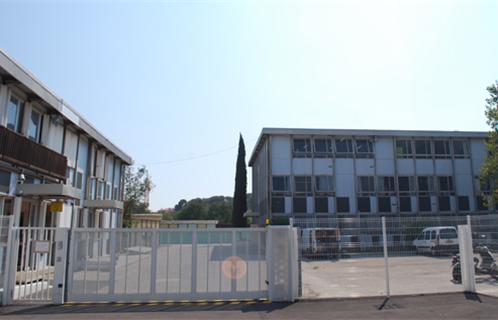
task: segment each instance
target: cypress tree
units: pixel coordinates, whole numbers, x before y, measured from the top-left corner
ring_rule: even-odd
[[[245,147],[243,138],[240,133],[239,140],[238,153],[236,165],[235,186],[233,202],[232,223],[234,227],[247,227],[247,222],[243,215],[247,210],[247,173],[245,159]]]

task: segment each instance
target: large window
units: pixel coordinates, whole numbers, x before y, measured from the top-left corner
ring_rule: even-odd
[[[411,212],[412,210],[411,201],[411,197],[400,197],[399,199],[400,203],[399,208],[400,208],[400,212]]]
[[[333,151],[333,146],[332,141],[331,139],[315,138],[314,141],[314,153],[315,151],[314,157],[321,158],[328,157],[332,157]]]
[[[364,213],[366,213],[371,212],[370,197],[358,197],[357,199],[358,211]]]
[[[37,111],[33,109],[32,109],[29,122],[28,131],[28,138],[38,142],[39,140],[40,131],[41,123],[41,114]]]
[[[318,213],[327,213],[329,212],[328,199],[327,197],[316,197],[315,200],[315,212]]]
[[[374,193],[375,191],[374,177],[372,176],[359,176],[358,179],[358,189],[359,193],[363,194],[367,194]]]
[[[447,212],[451,211],[450,198],[449,196],[439,196],[438,199],[439,210],[443,212]]]
[[[372,158],[374,150],[373,149],[373,143],[371,140],[365,139],[360,139],[355,141],[356,143],[356,154],[358,158]]]
[[[453,181],[453,177],[451,176],[440,176],[438,177],[438,181],[439,191],[442,192],[446,193],[449,192],[453,192],[454,190]]]
[[[435,157],[438,158],[450,158],[451,154],[450,149],[450,142],[445,140],[438,140],[434,141],[434,149]]]
[[[415,149],[415,154],[416,158],[431,158],[431,144],[429,140],[416,140],[414,141]]]
[[[378,192],[381,193],[393,193],[395,192],[395,188],[394,177],[389,176],[385,176],[383,177],[378,177]]]
[[[430,192],[434,192],[434,180],[432,176],[420,176],[417,178],[418,182],[418,188],[419,192],[425,193]]]
[[[293,209],[294,213],[306,213],[307,211],[307,198],[305,197],[297,197],[293,198]]]
[[[349,213],[350,211],[349,197],[338,197],[336,198],[337,208],[337,212],[340,213]]]
[[[431,210],[431,201],[430,197],[423,196],[418,198],[419,210],[419,211],[424,212],[430,212]]]
[[[21,128],[22,118],[22,101],[13,95],[11,95],[8,102],[7,109],[7,128],[8,128],[14,131],[20,132]]]
[[[272,197],[272,200],[271,207],[273,213],[285,213],[285,201],[284,197]]]
[[[350,139],[336,139],[335,142],[336,157],[341,158],[353,157],[353,151],[352,140]]]
[[[398,184],[399,192],[402,193],[411,193],[415,191],[415,188],[414,177],[410,176],[399,176],[398,179]]]
[[[272,179],[272,185],[273,189],[271,189],[275,192],[290,192],[290,185],[289,181],[290,177],[288,176],[273,176]]]
[[[458,210],[461,211],[466,211],[470,210],[469,197],[467,196],[458,196]]]
[[[465,158],[469,156],[469,152],[468,143],[466,140],[454,140],[453,143],[453,151],[455,158]]]
[[[295,176],[294,179],[295,188],[295,192],[300,193],[310,193],[312,192],[311,185],[311,176]]]
[[[391,212],[391,198],[389,197],[378,197],[378,211],[382,213],[387,213]]]
[[[405,158],[412,157],[413,153],[412,145],[412,141],[410,140],[397,140],[396,143],[396,149],[397,157],[401,158]]]
[[[316,176],[315,179],[315,188],[316,192],[333,192],[334,188],[333,187],[333,176],[330,176],[325,175],[321,176]]]
[[[311,157],[311,144],[310,139],[293,139],[293,156],[297,158],[302,158]]]

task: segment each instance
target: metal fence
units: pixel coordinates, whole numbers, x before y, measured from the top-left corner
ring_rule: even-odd
[[[383,230],[381,217],[354,218],[294,219],[293,224],[298,227],[301,267],[301,292],[303,297],[345,297],[372,296],[394,294],[414,294],[462,291],[461,284],[452,277],[453,256],[458,252],[458,243],[457,226],[470,222],[475,245],[486,244],[495,255],[498,244],[498,215],[487,215],[485,216],[447,216],[385,217],[385,230]],[[491,293],[498,291],[496,280],[488,275],[482,275],[486,279],[478,283],[478,289]]]
[[[4,216],[0,218],[0,301],[1,301],[3,294],[5,277],[6,265],[7,248],[8,242],[9,227],[11,219],[12,218]]]
[[[68,301],[134,301],[169,300],[235,299],[266,298],[268,294],[266,258],[266,231],[262,228],[245,229],[194,230],[180,229],[122,229],[112,230],[76,229],[72,231],[68,280]]]

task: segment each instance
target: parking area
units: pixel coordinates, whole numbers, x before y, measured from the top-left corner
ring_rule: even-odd
[[[380,257],[373,258],[357,258],[333,260],[311,261],[302,261],[301,267],[302,273],[302,298],[334,298],[380,296],[386,294],[385,270],[384,258]],[[451,269],[451,256],[443,256],[437,257],[418,255],[417,256],[395,257],[389,258],[389,274],[391,295],[407,295],[437,293],[462,292],[461,284],[452,280]],[[489,295],[498,296],[498,282],[486,275],[478,275],[476,279],[478,292]]]

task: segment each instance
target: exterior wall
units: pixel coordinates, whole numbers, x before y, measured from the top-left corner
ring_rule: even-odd
[[[269,215],[273,218],[279,217],[346,216],[359,217],[375,214],[430,215],[465,214],[478,212],[477,196],[487,196],[481,191],[477,178],[482,164],[487,154],[484,138],[468,137],[445,135],[441,137],[437,136],[417,135],[415,131],[413,136],[376,136],[374,131],[371,135],[352,136],[328,135],[293,135],[291,128],[287,134],[270,134],[265,136],[264,141],[254,155],[252,163],[253,171],[253,192],[256,196],[254,204],[263,216]],[[373,144],[373,152],[367,155],[354,152],[344,157],[335,152],[325,156],[314,150],[314,140],[319,138],[342,139],[352,139],[354,151],[356,140],[370,139]],[[429,141],[431,149],[428,155],[415,154],[415,142],[413,142],[413,155],[406,156],[398,155],[397,140],[420,140]],[[326,192],[317,190],[316,182],[317,176],[332,176],[333,189]],[[463,141],[467,144],[470,155],[455,155],[453,151],[453,141]],[[362,192],[358,177],[372,177],[375,187],[371,192]],[[301,151],[296,155],[293,144],[294,139],[304,139],[311,144],[309,151]],[[276,177],[282,181],[282,176],[287,177],[290,186],[289,190],[275,190],[272,180]],[[311,184],[311,190],[296,190],[296,177],[301,180],[303,176],[309,177]],[[419,189],[419,178],[433,180],[433,190],[429,192]],[[409,191],[400,190],[399,184],[400,179],[413,179],[413,188]],[[436,143],[447,145],[451,153],[435,154]],[[394,182],[394,187],[386,191],[380,189],[382,178]],[[269,186],[266,196],[269,200],[269,206],[257,206],[265,196],[265,186]],[[452,181],[453,188],[447,191],[443,189],[445,181]],[[344,198],[348,198],[349,210],[344,210]],[[468,209],[465,208],[465,198],[459,203],[459,197],[467,197]],[[316,210],[317,201],[321,201],[322,209]],[[269,171],[265,170],[264,163],[270,163]],[[364,198],[361,210],[358,198]],[[278,212],[273,206],[278,201]],[[367,202],[371,208],[365,210]],[[487,212],[493,211],[493,204]],[[265,158],[268,150],[269,161]],[[425,208],[430,202],[430,209]]]
[[[252,196],[253,206],[254,210],[260,214],[259,221],[253,221],[253,223],[263,225],[266,218],[269,212],[268,199],[269,194],[268,190],[269,176],[268,169],[269,171],[268,165],[269,143],[265,142],[262,149],[259,153],[255,162],[253,166],[252,175],[252,182],[253,189]]]

